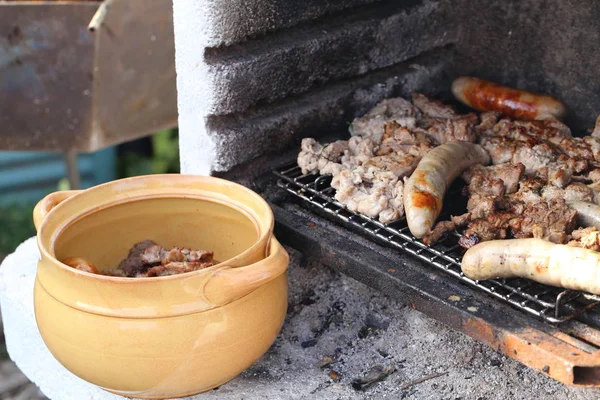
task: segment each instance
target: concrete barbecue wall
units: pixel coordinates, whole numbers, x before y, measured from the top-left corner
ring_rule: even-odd
[[[297,2],[281,0],[224,1],[176,0],[174,11],[178,82],[182,172],[205,174],[225,171],[262,155],[275,154],[298,145],[302,137],[347,131],[347,123],[383,98],[393,96],[408,96],[415,90],[446,96],[451,80],[462,74],[471,74],[527,89],[552,94],[564,100],[571,109],[570,124],[577,129],[592,127],[600,101],[594,51],[600,31],[593,1],[540,1],[479,2],[476,7],[466,0],[410,1],[338,0]]]
[[[348,122],[384,97],[400,94],[408,95],[410,91],[436,82],[450,53],[445,47],[455,41],[457,29],[447,30],[447,4],[443,2],[392,1],[378,2],[365,6],[366,0],[315,2],[254,1],[228,3],[227,7],[201,0],[176,0],[174,4],[175,34],[182,172],[207,174],[213,171],[224,171],[267,152],[275,153],[298,143],[303,136],[316,136],[336,130],[346,131]],[[244,8],[255,9],[265,6],[271,16],[288,16],[273,20],[264,16],[255,19],[252,13],[245,14],[247,19],[234,26],[223,24],[228,14],[238,21]],[[240,30],[245,23],[252,37],[246,41]],[[316,18],[306,22],[306,15]],[[256,36],[266,30],[270,32]]]

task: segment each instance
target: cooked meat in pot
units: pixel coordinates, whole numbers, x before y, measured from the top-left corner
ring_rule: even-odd
[[[121,261],[117,268],[98,271],[92,264],[81,258],[70,258],[63,261],[68,265],[74,268],[102,275],[121,277],[148,277],[165,276],[195,271],[209,267],[218,264],[213,258],[213,252],[204,250],[195,250],[187,248],[175,247],[168,249],[161,246],[150,240],[145,240],[134,245],[130,250],[127,257]]]

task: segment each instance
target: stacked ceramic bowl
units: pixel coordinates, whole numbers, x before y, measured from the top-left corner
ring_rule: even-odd
[[[206,391],[229,381],[257,360],[270,347],[281,327],[287,310],[287,277],[288,255],[273,235],[274,218],[270,207],[259,195],[240,185],[216,178],[180,175],[154,175],[119,180],[82,191],[57,192],[43,199],[34,210],[34,219],[38,232],[38,244],[41,254],[35,283],[35,310],[38,327],[47,346],[56,359],[77,376],[109,391],[126,396],[153,398],[178,397]],[[133,244],[147,239],[170,246],[213,250],[218,264],[201,270],[168,276],[134,278],[107,276],[74,269],[58,261],[73,256],[84,257],[100,270],[117,266]]]

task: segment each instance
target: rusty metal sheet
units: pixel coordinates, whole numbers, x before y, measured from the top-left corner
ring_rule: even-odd
[[[124,136],[130,139],[143,136],[166,127],[177,126],[177,107],[172,5],[171,0],[117,0],[112,3],[103,23],[95,34],[98,35],[93,95],[94,101],[94,121],[92,137],[98,141],[89,145],[93,148],[123,141]]]
[[[0,150],[31,150],[88,152],[148,135],[163,128],[177,126],[176,82],[171,0],[114,0],[108,9],[102,25],[93,33],[88,31],[88,25],[101,3],[95,2],[22,2],[0,3]]]
[[[0,150],[64,150],[85,145],[85,132],[89,131],[91,124],[91,73],[93,66],[94,38],[87,30],[87,25],[99,5],[91,3],[64,3],[60,4],[44,3],[6,3],[0,6]]]

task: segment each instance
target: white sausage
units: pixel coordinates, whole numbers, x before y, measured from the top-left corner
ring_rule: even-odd
[[[512,118],[532,120],[554,119],[561,120],[566,116],[567,110],[565,105],[554,97],[534,93],[508,87],[474,77],[460,77],[453,82],[451,88],[454,95],[461,102],[479,111],[496,111]]]
[[[477,280],[520,277],[530,279],[543,284],[574,290],[578,290],[595,294],[600,294],[600,253],[587,249],[552,243],[542,239],[509,239],[483,242],[476,245],[468,250],[463,257],[461,266],[463,274],[472,279]]]
[[[572,200],[566,202],[573,210],[577,211],[577,221],[580,226],[586,227],[593,226],[600,229],[600,206],[592,203],[581,201]]]
[[[451,183],[466,169],[475,164],[489,164],[490,158],[485,149],[479,145],[467,142],[454,141],[442,145],[433,149],[422,158],[416,169],[405,184],[404,193],[404,202],[408,226],[414,236],[420,238],[429,232],[441,212],[444,196]]]

